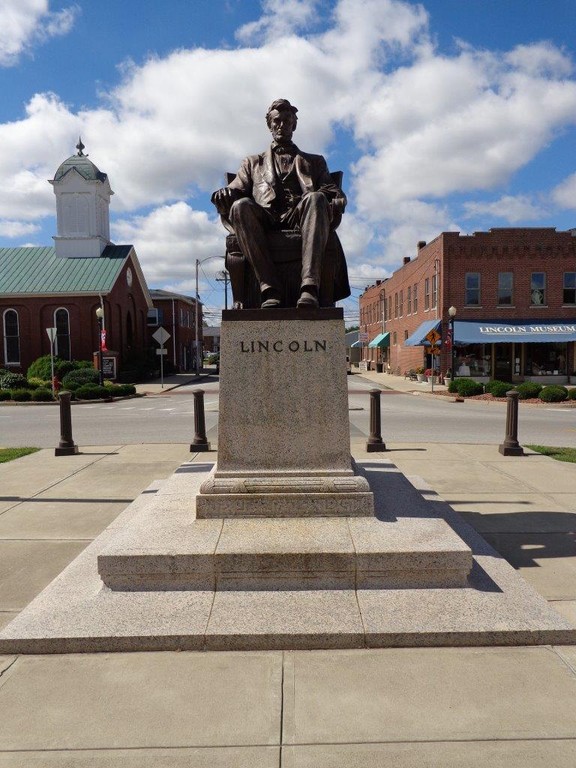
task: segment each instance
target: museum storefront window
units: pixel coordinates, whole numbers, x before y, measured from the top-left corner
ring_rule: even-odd
[[[566,375],[567,343],[531,343],[525,345],[525,368],[524,372],[526,376],[551,375]]]
[[[455,368],[457,377],[470,376],[474,377],[491,375],[492,344],[470,344],[463,346],[456,346],[456,361]]]

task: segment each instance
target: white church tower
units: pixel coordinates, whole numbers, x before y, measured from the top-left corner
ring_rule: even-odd
[[[110,198],[113,193],[107,175],[98,169],[83,152],[84,147],[81,138],[76,146],[78,151],[76,155],[71,156],[60,165],[53,179],[48,182],[53,185],[57,201],[57,234],[54,238],[57,257],[73,258],[100,257],[106,246],[110,244],[109,213]]]

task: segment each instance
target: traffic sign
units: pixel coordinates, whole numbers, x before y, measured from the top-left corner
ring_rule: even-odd
[[[162,347],[164,344],[171,336],[163,327],[159,327],[152,336]]]
[[[425,337],[432,345],[436,344],[436,343],[441,337],[440,333],[435,329],[431,329],[426,335]]]
[[[435,355],[439,355],[441,351],[441,348],[437,346],[433,345],[434,346],[431,346],[429,350],[430,354]]]

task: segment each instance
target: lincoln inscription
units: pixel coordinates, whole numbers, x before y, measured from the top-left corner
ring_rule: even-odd
[[[327,352],[327,340],[308,339],[300,340],[295,340],[290,341],[280,340],[271,341],[249,340],[244,340],[240,341],[240,352],[252,354],[256,353],[280,353],[288,351],[293,353],[300,352]]]

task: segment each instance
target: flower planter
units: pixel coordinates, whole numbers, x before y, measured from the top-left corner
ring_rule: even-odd
[[[427,380],[429,384],[438,384],[438,376],[431,376],[427,377]]]
[[[425,381],[425,377],[424,374],[417,374],[417,381],[419,382],[423,382]]]

